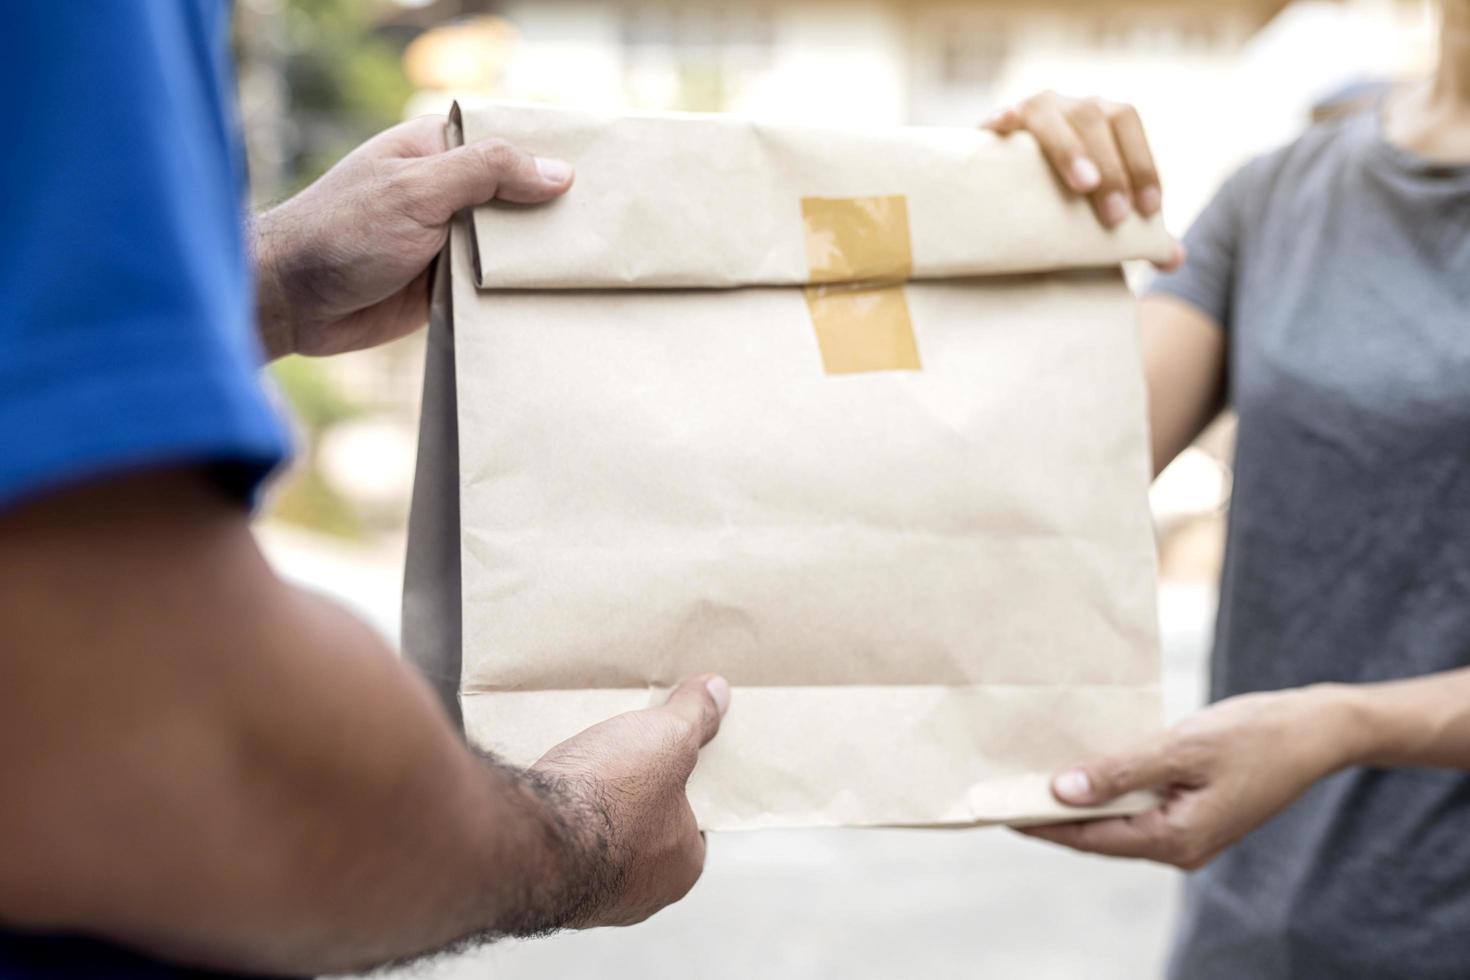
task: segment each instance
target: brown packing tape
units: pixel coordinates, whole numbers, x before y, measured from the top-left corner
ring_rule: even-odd
[[[804,292],[827,374],[840,374],[892,370],[919,370],[921,366],[912,323],[902,284],[912,272],[912,259],[906,200],[901,196],[857,198],[803,198],[801,203],[810,280]]]
[[[895,195],[885,197],[839,198],[805,197],[801,202],[810,278],[813,283],[902,282],[909,278],[912,270],[912,258],[906,197]]]
[[[805,288],[806,299],[827,374],[840,374],[892,370],[921,370],[917,345],[903,287],[898,285],[870,287],[849,285],[814,285]]]

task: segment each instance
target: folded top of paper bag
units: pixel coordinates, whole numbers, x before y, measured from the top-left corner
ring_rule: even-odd
[[[717,287],[981,276],[1112,266],[1126,259],[1167,260],[1173,246],[1159,219],[1131,216],[1116,229],[1104,229],[1086,201],[1064,190],[1033,140],[1023,134],[1003,139],[981,130],[958,128],[831,129],[764,124],[730,116],[690,114],[604,115],[540,106],[497,103],[453,108],[450,139],[471,142],[497,136],[539,155],[565,158],[577,168],[575,185],[561,200],[533,209],[494,203],[474,209],[472,250],[480,287],[489,289]]]

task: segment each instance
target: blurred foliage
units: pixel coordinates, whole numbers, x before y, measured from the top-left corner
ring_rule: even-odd
[[[279,147],[281,172],[275,176],[272,196],[286,196],[305,186],[363,140],[399,121],[412,88],[402,72],[400,48],[374,29],[375,22],[390,5],[372,0],[243,0],[237,17],[236,52],[243,74],[263,73],[279,80],[282,104],[275,107],[270,119],[255,124],[276,126],[273,143]]]
[[[284,13],[288,54],[284,68],[289,97],[288,114],[300,125],[304,122],[319,139],[304,140],[289,163],[294,187],[304,186],[365,138],[399,121],[411,88],[402,72],[399,52],[371,33],[369,16],[379,5],[359,0],[288,0]]]
[[[239,0],[236,7],[235,42],[242,106],[257,201],[278,200],[304,187],[365,139],[398,122],[412,89],[402,73],[399,47],[374,26],[393,7],[384,0]],[[270,368],[304,430],[300,461],[270,497],[271,516],[339,536],[360,537],[368,530],[356,509],[322,474],[315,449],[325,431],[365,410],[340,392],[328,364],[289,356]]]
[[[321,365],[305,357],[292,355],[275,362],[270,369],[285,395],[294,407],[300,420],[313,436],[336,423],[355,417],[361,411],[338,392]]]
[[[365,538],[365,527],[352,506],[340,494],[335,491],[314,466],[306,466],[293,471],[275,490],[270,497],[270,514],[273,518],[339,537],[355,540]]]
[[[305,431],[304,457],[272,496],[270,510],[274,517],[338,536],[357,538],[363,535],[364,527],[351,504],[338,493],[322,475],[316,459],[315,448],[324,432],[333,425],[360,414],[360,408],[340,395],[321,363],[294,354],[271,364],[270,370]]]

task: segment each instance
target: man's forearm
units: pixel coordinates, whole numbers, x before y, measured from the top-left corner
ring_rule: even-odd
[[[8,545],[0,559],[0,619],[15,626],[0,668],[0,838],[0,920],[19,927],[96,933],[182,960],[240,970],[300,972],[340,971],[417,953],[480,931],[539,931],[576,917],[610,885],[598,849],[596,814],[578,813],[572,797],[523,773],[476,758],[461,742],[428,689],[371,631],[338,608],[280,584],[256,553],[242,516],[193,475],[174,472],[69,495],[11,516],[0,529]]]
[[[276,227],[277,218],[269,211],[263,211],[251,217],[246,236],[250,251],[256,295],[256,318],[258,337],[267,360],[274,360],[295,352],[296,346],[295,326],[292,317],[291,298],[287,295],[284,276],[279,264],[279,255],[286,232]]]
[[[283,862],[272,885],[282,890],[276,902],[299,904],[284,920],[317,925],[303,932],[298,950],[285,950],[292,965],[321,955],[317,969],[356,967],[420,953],[468,936],[539,932],[572,922],[611,885],[605,862],[599,860],[599,815],[562,788],[465,748],[425,684],[350,615],[316,597],[297,593],[286,601],[303,605],[309,624],[287,612],[283,625],[300,639],[272,648],[311,665],[293,672],[299,687],[288,719],[272,708],[256,713],[243,726],[282,794],[280,807],[265,807],[253,819]],[[260,923],[242,936],[270,934]]]

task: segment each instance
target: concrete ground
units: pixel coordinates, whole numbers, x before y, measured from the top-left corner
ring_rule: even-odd
[[[1002,830],[967,831],[807,831],[712,836],[705,877],[687,899],[635,928],[558,935],[547,939],[503,943],[390,975],[396,978],[540,980],[655,978],[836,980],[922,978],[1024,978],[1028,980],[1132,980],[1158,975],[1176,891],[1176,875],[1165,869],[1072,855]]]
[[[1175,875],[1168,870],[1067,854],[1002,830],[968,831],[807,831],[713,836],[704,878],[687,899],[640,926],[503,943],[394,975],[439,980],[613,978],[799,978],[806,980],[991,977],[1033,980],[1134,980],[1157,975],[1174,900]]]
[[[394,980],[582,980],[663,980],[667,978],[794,980],[896,980],[900,978],[1023,978],[1027,980],[1133,980],[1160,976],[1180,878],[1170,869],[1072,854],[1000,829],[933,831],[808,831],[710,835],[706,874],[687,899],[635,928],[564,934],[534,941],[500,943],[379,975]],[[286,575],[333,592],[370,615],[385,633],[396,634],[396,570],[387,562],[377,576],[365,571],[360,557],[301,552],[300,541],[266,532],[266,550]],[[1161,592],[1166,704],[1172,718],[1196,706],[1214,605],[1207,588],[1171,587]]]

